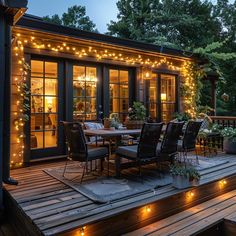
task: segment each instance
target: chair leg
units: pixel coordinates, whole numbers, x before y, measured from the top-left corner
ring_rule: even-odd
[[[121,173],[119,172],[121,172],[120,167],[121,162],[121,158],[118,154],[115,159],[115,167],[116,177],[119,178]]]
[[[198,154],[196,149],[195,148],[196,161],[197,165],[199,165],[199,159]]]
[[[84,163],[83,171],[80,181],[80,185],[82,182],[86,171],[87,174],[87,163],[88,165],[87,160],[85,164]]]
[[[109,153],[107,156],[107,171],[108,171],[107,175],[109,178],[109,170],[110,172],[109,168],[110,164],[109,166],[110,162],[109,164]]]
[[[63,172],[63,177],[65,177],[66,170],[68,162],[68,160],[67,158]]]
[[[139,177],[143,176],[141,174],[141,163],[139,161],[138,165],[139,171]]]

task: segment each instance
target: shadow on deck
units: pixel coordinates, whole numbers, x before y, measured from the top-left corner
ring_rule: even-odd
[[[4,191],[6,208],[8,218],[15,227],[20,235],[78,235],[115,235],[119,235],[145,226],[159,220],[189,208],[230,191],[236,188],[236,156],[224,155],[219,155],[213,158],[220,160],[228,160],[227,163],[201,171],[202,178],[199,186],[183,190],[178,190],[169,185],[159,188],[154,192],[150,190],[127,198],[121,198],[110,203],[98,204],[93,202],[89,199],[71,188],[45,173],[43,169],[48,168],[63,166],[65,162],[57,162],[37,165],[12,171],[12,176],[19,180],[19,186],[6,186]],[[222,179],[226,181],[222,187]]]

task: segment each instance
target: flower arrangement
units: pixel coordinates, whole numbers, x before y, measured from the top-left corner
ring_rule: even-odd
[[[188,166],[179,164],[174,164],[170,166],[170,173],[173,175],[182,176],[186,178],[190,181],[191,181],[195,179],[196,180],[200,180],[200,176],[201,178],[199,171],[194,168],[193,166],[189,165]]]
[[[131,120],[137,120],[144,121],[146,117],[146,109],[144,105],[140,102],[134,102],[132,108],[131,106],[128,110],[128,119]]]
[[[231,141],[234,142],[236,142],[236,128],[229,127],[225,127],[225,128],[221,130],[221,135],[225,138],[226,138]]]

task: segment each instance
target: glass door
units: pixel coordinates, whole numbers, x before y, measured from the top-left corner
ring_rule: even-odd
[[[176,76],[170,75],[161,74],[160,76],[161,82],[161,87],[160,92],[161,96],[161,120],[166,123],[173,119],[173,115],[176,111]]]
[[[173,115],[176,111],[177,110],[176,103],[176,77],[175,75],[163,74],[153,73],[151,79],[146,81],[146,85],[147,91],[146,89],[147,97],[147,106],[150,118],[154,121],[162,121],[166,123],[173,119]]]
[[[73,120],[83,121],[90,120],[97,120],[97,80],[98,82],[97,75],[97,68],[95,67],[90,66],[74,65],[73,68]]]
[[[110,94],[109,113],[117,113],[120,119],[120,121],[125,121],[126,118],[128,113],[129,103],[129,72],[128,70],[110,69],[109,72],[109,86]]]
[[[58,62],[53,62],[41,60],[31,60],[31,69],[30,88],[31,92],[30,123],[30,138],[31,156],[36,157],[47,156],[56,155],[60,154],[59,150],[58,135],[58,130],[59,108],[58,103],[59,99],[58,88]]]

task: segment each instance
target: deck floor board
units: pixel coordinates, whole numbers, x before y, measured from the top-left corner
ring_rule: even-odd
[[[13,177],[20,181],[18,186],[5,186],[5,188],[21,209],[27,216],[38,228],[42,233],[50,235],[71,230],[93,222],[95,222],[131,209],[166,198],[175,194],[183,192],[183,190],[178,190],[169,185],[161,187],[154,192],[150,190],[143,193],[134,195],[130,197],[117,200],[111,203],[101,204],[96,204],[84,196],[45,173],[43,169],[65,166],[63,161],[46,164],[42,164],[15,170],[11,173]],[[225,164],[201,171],[202,177],[201,184],[205,184],[214,181],[219,180],[232,175],[236,175],[236,156],[218,155],[215,160],[229,160]],[[202,210],[203,205],[193,209],[195,215],[203,214]],[[233,195],[228,194],[228,201],[235,201],[236,192],[232,192]],[[177,216],[182,220],[189,215],[187,213]]]

